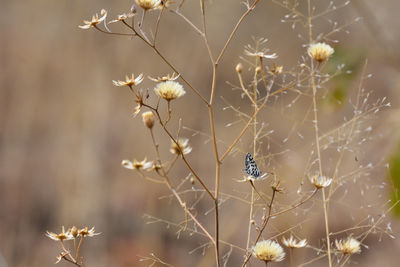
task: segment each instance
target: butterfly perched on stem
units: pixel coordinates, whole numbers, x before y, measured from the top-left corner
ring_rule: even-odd
[[[256,179],[260,177],[261,176],[261,172],[257,166],[251,154],[249,153],[247,153],[245,159],[245,167],[244,171],[250,176],[254,179]]]

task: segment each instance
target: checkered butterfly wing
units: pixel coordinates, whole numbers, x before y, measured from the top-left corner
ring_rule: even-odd
[[[249,153],[247,153],[245,159],[245,172],[249,175],[254,176],[252,177],[256,178],[260,177],[261,173],[261,172],[258,168],[251,154]]]

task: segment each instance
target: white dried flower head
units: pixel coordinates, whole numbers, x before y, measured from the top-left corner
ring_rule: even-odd
[[[130,87],[135,86],[139,84],[143,81],[143,74],[141,74],[135,78],[133,73],[132,75],[131,73],[131,77],[130,77],[127,75],[126,74],[125,81],[119,81],[121,80],[116,81],[114,80],[112,81],[115,86],[128,86]]]
[[[150,10],[158,8],[158,7],[161,3],[161,0],[136,0],[136,2],[139,6],[145,10]]]
[[[102,9],[100,13],[101,17],[99,19],[99,15],[97,13],[94,15],[92,17],[91,21],[86,20],[82,21],[84,22],[84,25],[79,25],[79,28],[84,29],[88,29],[95,26],[96,25],[105,20],[107,15],[107,11],[104,9]]]
[[[52,232],[46,231],[46,236],[53,240],[58,241],[69,240],[74,239],[70,231],[65,232],[65,229],[63,225],[61,233],[57,234]]]
[[[189,144],[189,139],[183,138],[181,138],[177,140],[177,144],[173,141],[172,140],[171,145],[170,152],[173,154],[179,155],[181,154],[181,150],[184,155],[188,154],[192,151],[192,147]]]
[[[331,184],[332,180],[331,178],[328,178],[324,176],[315,175],[310,177],[310,181],[316,188],[320,189],[326,187],[327,187]]]
[[[334,49],[329,45],[325,43],[314,43],[316,44],[312,44],[309,46],[307,51],[310,57],[315,60],[319,62],[322,62],[326,60],[334,53]]]
[[[123,160],[121,163],[122,166],[128,169],[135,170],[147,170],[152,168],[153,167],[153,163],[152,161],[148,162],[146,161],[146,157],[145,159],[141,161],[136,161],[138,160],[134,159],[133,162],[128,160]]]
[[[285,253],[283,249],[277,242],[270,240],[263,240],[265,241],[260,241],[256,243],[256,245],[252,248],[252,252],[255,257],[260,260],[268,262],[270,261],[274,262],[278,262],[283,260],[285,256]]]
[[[154,126],[155,118],[155,117],[152,111],[148,111],[143,113],[142,112],[142,117],[143,121],[147,128],[148,127],[150,129]]]
[[[248,50],[246,50],[244,51],[245,55],[255,57],[270,59],[274,59],[278,57],[276,53],[270,54],[266,54],[266,53],[262,51],[256,52],[252,52]]]
[[[341,253],[351,255],[351,254],[360,253],[361,251],[360,242],[354,238],[350,237],[346,238],[348,239],[337,241],[339,240],[335,240],[335,243],[337,248]]]
[[[89,230],[88,231],[88,227],[84,227],[84,228],[78,230],[78,235],[82,237],[87,237],[85,236],[91,237],[95,236],[100,234],[101,233],[96,233],[95,231],[95,227],[93,227]]]
[[[166,82],[161,82],[157,84],[154,90],[157,95],[162,98],[168,101],[178,98],[182,96],[186,93],[184,90],[182,85],[177,82],[173,81],[164,81]]]
[[[298,240],[297,240],[291,235],[289,239],[286,239],[284,236],[282,239],[283,244],[287,247],[292,248],[301,248],[306,246],[307,244],[307,243],[306,239]]]
[[[151,80],[155,82],[162,82],[169,81],[173,81],[179,78],[181,74],[177,75],[174,72],[172,75],[168,74],[165,76],[161,77],[153,78],[149,76],[147,77]]]
[[[126,20],[133,17],[134,15],[135,17],[135,13],[133,12],[131,12],[127,14],[124,13],[120,15],[117,16],[117,18],[107,23],[110,23],[108,24],[113,23]]]

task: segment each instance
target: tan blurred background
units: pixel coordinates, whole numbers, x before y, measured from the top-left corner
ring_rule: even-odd
[[[125,74],[142,72],[146,75],[159,76],[172,72],[151,50],[135,39],[105,36],[93,30],[81,30],[77,26],[103,8],[109,11],[109,19],[128,11],[133,1],[115,1],[31,0],[19,1],[1,0],[0,5],[0,266],[52,266],[59,249],[59,245],[44,236],[46,230],[59,231],[62,226],[95,226],[101,235],[86,241],[83,249],[88,266],[149,266],[149,262],[139,262],[139,255],[155,254],[174,266],[211,266],[213,260],[212,249],[206,250],[210,257],[201,256],[201,250],[188,253],[204,243],[205,239],[185,234],[176,239],[176,229],[162,224],[146,224],[143,214],[149,214],[173,221],[179,221],[183,215],[174,200],[169,202],[158,197],[169,194],[164,187],[150,183],[120,166],[121,159],[155,157],[151,140],[139,117],[133,120],[131,112],[136,103],[127,89],[112,86],[111,80],[124,78]],[[374,75],[364,87],[374,90],[377,97],[387,96],[394,107],[379,114],[384,139],[378,139],[370,153],[382,157],[389,155],[398,138],[399,112],[400,56],[390,50],[398,47],[400,22],[398,18],[399,2],[394,0],[367,0],[360,6],[354,3],[328,17],[344,24],[359,16],[369,18],[350,25],[348,34],[343,31],[333,37],[341,42],[334,45],[369,60],[368,71]],[[268,46],[279,55],[278,63],[288,68],[295,65],[305,50],[301,45],[306,43],[296,36],[304,33],[301,29],[293,31],[290,24],[280,23],[286,11],[269,1],[261,1],[259,5],[240,28],[219,67],[216,108],[217,134],[221,139],[232,140],[241,126],[225,129],[224,125],[237,119],[231,113],[221,111],[225,105],[219,96],[223,96],[237,106],[241,106],[239,93],[233,94],[226,81],[237,83],[234,68],[246,44],[251,43],[252,35],[269,38]],[[209,63],[203,41],[179,18],[168,12],[161,24],[159,39],[160,49],[204,95],[208,95],[211,75]],[[220,49],[244,8],[238,0],[214,0],[208,3],[210,41],[214,50]],[[398,266],[400,242],[387,237],[371,236],[370,247],[354,259],[360,266]],[[202,115],[208,112],[188,88],[187,93],[174,107],[174,111],[183,121],[185,126],[208,133],[208,119]],[[211,145],[204,137],[194,136],[190,141],[194,149],[189,158],[194,166],[211,186],[214,171]],[[234,242],[243,244],[247,228],[246,224],[229,227],[235,221],[229,214],[238,208],[234,202],[224,207],[222,227],[227,238]],[[232,178],[240,178],[243,159],[239,153],[224,164],[223,175],[231,185]],[[198,25],[200,21],[198,1],[187,1],[182,11]],[[234,251],[227,266],[240,266],[242,253]],[[185,178],[189,172],[179,163],[174,174]],[[400,230],[400,220],[393,217],[392,227],[395,232]],[[212,205],[206,201],[199,209],[205,213]],[[386,174],[382,170],[376,178],[383,182]],[[160,139],[161,145],[169,146],[168,138]],[[244,185],[238,185],[240,193],[250,189]],[[142,87],[151,88],[154,84],[146,80]],[[316,30],[327,31],[328,26],[320,25]],[[324,5],[328,1],[317,1],[317,6]],[[242,142],[241,149],[246,151],[246,143]],[[288,266],[287,261],[275,266]],[[120,29],[119,25],[112,25],[112,29]],[[312,266],[324,266],[323,261]],[[190,138],[191,133],[187,131],[183,134]],[[234,232],[244,232],[235,237]],[[323,227],[319,231],[323,238]]]

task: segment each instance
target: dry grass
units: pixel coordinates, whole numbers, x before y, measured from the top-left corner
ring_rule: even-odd
[[[48,229],[55,230],[61,225],[94,225],[101,233],[75,248],[75,254],[63,246],[61,261],[67,260],[79,266],[163,266],[220,266],[263,265],[252,255],[252,247],[260,240],[280,241],[291,236],[308,241],[305,248],[284,248],[287,256],[281,263],[272,263],[281,256],[266,257],[268,265],[295,266],[346,266],[359,263],[363,266],[374,266],[375,262],[395,267],[395,251],[399,244],[393,233],[400,226],[389,215],[393,203],[388,202],[391,185],[385,179],[387,156],[396,141],[396,104],[397,54],[390,53],[393,41],[385,36],[397,28],[379,15],[382,10],[394,10],[389,4],[376,7],[376,14],[369,13],[370,3],[334,1],[335,8],[326,2],[273,0],[249,2],[247,7],[235,1],[193,2],[176,3],[167,8],[147,11],[143,20],[143,10],[137,6],[135,16],[105,26],[95,21],[82,31],[75,26],[94,10],[107,9],[107,22],[128,10],[125,3],[91,3],[85,8],[81,2],[64,6],[59,3],[6,3],[1,20],[4,51],[1,55],[5,68],[0,79],[2,83],[1,148],[0,154],[2,185],[1,204],[3,240],[0,247],[0,266],[48,266],[60,249],[42,234]],[[313,60],[307,52],[309,45],[323,41],[334,47],[335,53],[328,59]],[[250,151],[265,178],[249,177],[243,172],[245,156]],[[42,4],[41,12],[25,12],[15,25],[11,19],[22,10],[35,9]],[[164,85],[165,78],[172,80],[164,93],[152,89],[158,84]],[[376,45],[365,46],[365,39],[370,37],[363,25],[375,36]],[[125,80],[114,86],[110,83],[132,73],[134,81]],[[131,114],[152,111],[143,118]],[[331,183],[321,184],[318,178],[323,176]],[[384,22],[388,25],[382,33],[377,31]],[[175,72],[179,77],[162,77]],[[360,46],[364,55],[354,53]],[[144,80],[134,78],[144,72]],[[154,81],[146,77],[161,77]]]

